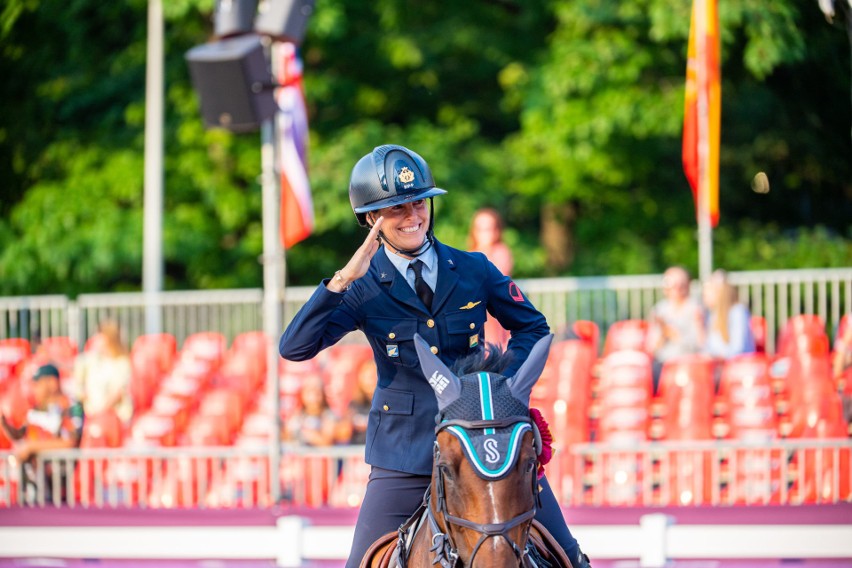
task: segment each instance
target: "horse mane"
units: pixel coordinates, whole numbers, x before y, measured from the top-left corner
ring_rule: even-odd
[[[462,376],[477,372],[485,372],[498,374],[502,375],[506,368],[511,364],[514,359],[514,353],[509,350],[504,351],[500,345],[489,343],[483,349],[457,360],[452,367],[452,372],[457,376]]]

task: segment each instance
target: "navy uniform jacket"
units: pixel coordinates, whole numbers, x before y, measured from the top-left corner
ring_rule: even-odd
[[[366,462],[377,467],[420,475],[431,475],[432,453],[437,405],[434,393],[421,372],[413,341],[414,334],[419,333],[448,366],[461,357],[484,348],[483,330],[487,309],[512,335],[507,347],[516,353],[512,366],[504,373],[509,377],[516,372],[537,340],[550,332],[546,320],[521,293],[515,284],[480,253],[467,253],[436,242],[437,262],[437,282],[431,313],[421,302],[411,287],[380,249],[374,256],[368,272],[343,293],[329,291],[323,282],[289,325],[280,339],[279,350],[282,358],[297,361],[310,359],[323,349],[334,344],[350,331],[361,329],[370,342],[377,365],[378,382],[369,416],[365,455]]]

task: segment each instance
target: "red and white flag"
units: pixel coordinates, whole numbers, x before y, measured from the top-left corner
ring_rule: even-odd
[[[314,225],[314,213],[307,168],[308,124],[307,114],[302,82],[302,66],[298,56],[296,46],[288,42],[276,42],[272,48],[272,65],[277,82],[280,86],[276,96],[280,110],[277,114],[277,145],[276,168],[280,177],[281,201],[280,224],[280,234],[283,246],[289,248],[308,237],[312,233]]]

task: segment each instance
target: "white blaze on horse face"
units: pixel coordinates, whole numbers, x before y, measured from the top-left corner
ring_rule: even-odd
[[[438,371],[436,369],[431,376],[428,381],[430,385],[437,394],[442,394],[444,390],[449,383],[449,379],[448,379]]]

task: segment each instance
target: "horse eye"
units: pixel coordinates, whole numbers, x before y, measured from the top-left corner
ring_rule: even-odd
[[[528,473],[532,472],[533,470],[536,466],[536,460],[531,459],[526,462],[525,468],[525,472]]]
[[[454,477],[453,473],[452,468],[445,464],[441,464],[437,467],[441,472],[443,476],[449,480],[452,480]]]

